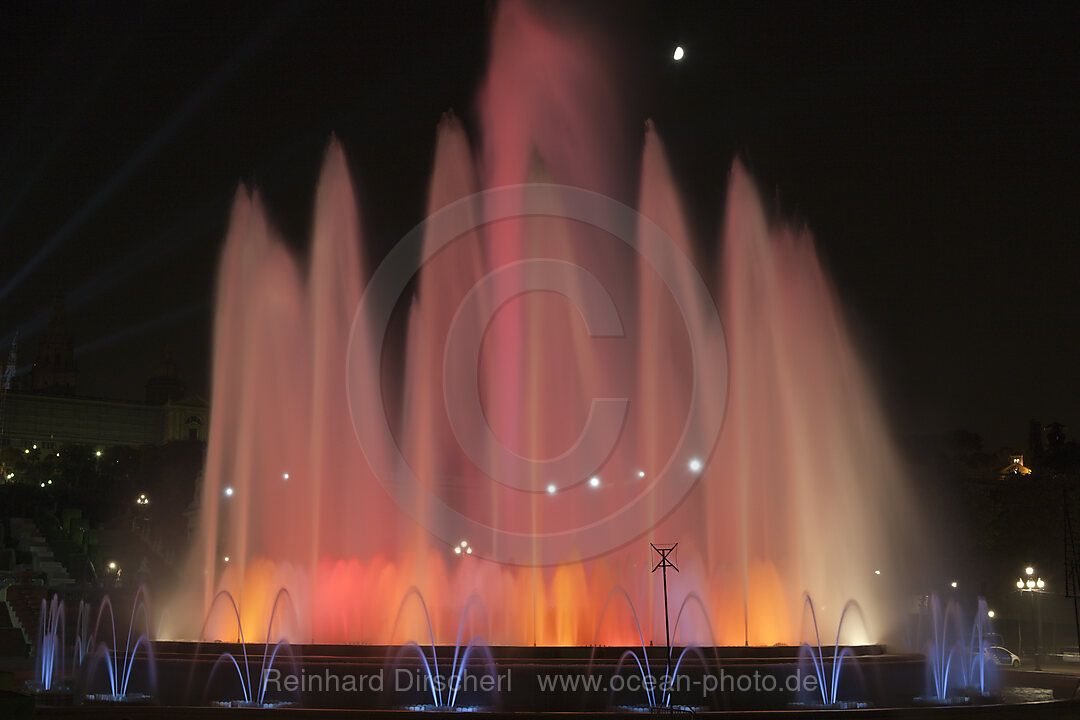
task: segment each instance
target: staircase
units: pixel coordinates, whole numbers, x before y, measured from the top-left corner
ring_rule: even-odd
[[[35,585],[11,585],[0,591],[0,611],[7,615],[13,630],[20,635],[26,646],[33,646],[38,632],[41,614],[41,601],[46,597],[46,591],[43,586]],[[10,614],[7,613],[10,606]]]
[[[0,657],[28,657],[30,646],[21,628],[14,627],[7,603],[0,599]]]
[[[56,559],[51,549],[35,523],[31,520],[23,518],[11,518],[11,533],[12,539],[19,550],[31,553],[31,569],[36,572],[44,573],[47,578],[47,586],[54,587],[69,585],[74,585],[74,581],[70,576],[64,566]]]

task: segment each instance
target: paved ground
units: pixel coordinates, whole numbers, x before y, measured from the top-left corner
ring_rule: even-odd
[[[1042,670],[1047,671],[1080,676],[1080,663],[1070,663],[1064,662],[1057,658],[1050,656],[1042,659]],[[1020,670],[1034,670],[1035,666],[1033,658],[1023,658]]]

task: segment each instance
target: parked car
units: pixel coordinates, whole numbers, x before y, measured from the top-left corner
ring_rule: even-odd
[[[1000,646],[986,647],[985,653],[987,657],[997,665],[1015,668],[1019,668],[1021,663],[1020,657],[1005,648]]]

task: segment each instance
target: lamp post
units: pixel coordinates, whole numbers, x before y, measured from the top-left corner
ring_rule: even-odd
[[[1016,580],[1016,587],[1020,593],[1029,593],[1031,597],[1032,621],[1036,631],[1035,664],[1035,671],[1041,671],[1040,647],[1042,643],[1041,632],[1041,627],[1037,617],[1036,595],[1045,592],[1046,585],[1042,578],[1038,576],[1033,566],[1027,566],[1024,570],[1024,576]]]

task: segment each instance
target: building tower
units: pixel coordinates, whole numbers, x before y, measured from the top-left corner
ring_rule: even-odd
[[[58,296],[55,301],[52,314],[47,327],[39,343],[31,377],[31,389],[35,392],[62,395],[75,395],[76,373],[73,341],[67,327],[65,312],[62,298]]]
[[[16,330],[10,349],[7,362],[0,377],[0,450],[6,446],[5,425],[5,414],[7,394],[11,387],[17,365],[17,354],[18,332]],[[0,459],[0,482],[6,479],[7,469]]]

